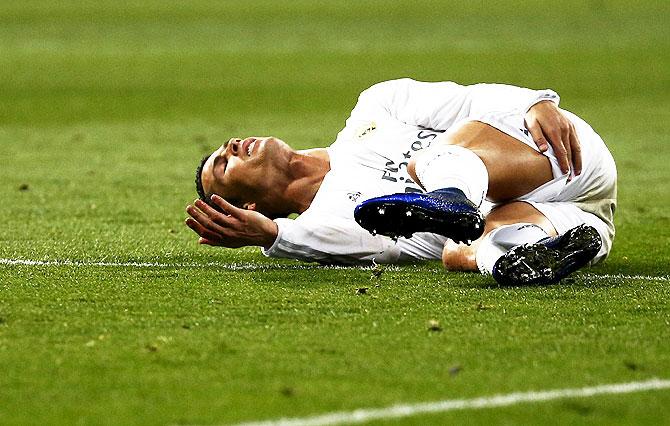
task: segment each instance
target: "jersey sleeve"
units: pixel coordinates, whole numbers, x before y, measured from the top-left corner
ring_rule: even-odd
[[[475,120],[479,117],[496,112],[517,112],[524,113],[537,102],[549,100],[558,104],[560,97],[550,89],[536,90],[501,84],[478,84],[465,86],[452,82],[421,82],[406,78],[378,83],[361,93],[357,103],[347,123],[348,126],[358,121],[374,119],[393,118],[407,124],[438,130],[446,130],[457,121],[469,118]]]
[[[278,235],[273,245],[268,249],[261,250],[268,257],[286,258],[323,263],[352,264],[365,264],[374,261],[378,263],[395,263],[400,256],[400,250],[392,239],[380,235],[374,236],[358,226],[353,220],[337,217],[322,217],[318,219],[302,216],[295,220],[287,219],[275,219],[278,226]]]

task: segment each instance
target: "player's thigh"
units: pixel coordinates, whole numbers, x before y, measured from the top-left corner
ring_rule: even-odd
[[[523,196],[547,182],[553,179],[551,164],[548,158],[524,143],[489,125],[478,121],[471,121],[463,124],[456,129],[445,134],[434,146],[439,146],[443,144],[461,146],[469,149],[479,156],[485,164],[489,177],[489,186],[487,198],[496,202],[502,202]],[[413,158],[408,167],[411,176],[418,182],[415,170],[416,159],[423,155],[431,155],[430,149],[419,154]]]
[[[444,267],[449,270],[466,271],[477,271],[476,256],[477,250],[483,238],[490,232],[502,226],[518,223],[531,223],[540,226],[547,234],[552,236],[557,235],[556,229],[545,215],[530,204],[518,201],[508,203],[495,208],[487,215],[484,233],[479,239],[473,242],[470,246],[463,244],[458,244],[448,240],[444,247],[442,255],[442,259]]]

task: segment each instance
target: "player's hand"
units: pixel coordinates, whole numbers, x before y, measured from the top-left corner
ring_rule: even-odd
[[[549,144],[552,146],[561,170],[564,174],[568,174],[571,168],[575,176],[579,175],[582,169],[581,146],[573,123],[565,117],[554,102],[548,101],[542,101],[530,107],[525,117],[526,125],[540,151],[545,152],[548,148]]]
[[[208,245],[235,248],[246,246],[262,246],[266,248],[271,247],[277,237],[278,231],[276,223],[262,214],[252,210],[247,210],[236,207],[226,201],[221,197],[213,194],[212,201],[226,213],[219,212],[201,200],[196,200],[193,205],[188,205],[186,211],[191,217],[187,218],[185,224],[200,236],[199,243]]]

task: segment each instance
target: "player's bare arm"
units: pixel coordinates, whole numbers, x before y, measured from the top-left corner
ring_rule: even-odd
[[[258,212],[239,208],[232,205],[218,195],[213,195],[211,199],[213,203],[222,209],[225,213],[219,212],[201,200],[196,200],[193,204],[188,206],[186,210],[190,217],[186,219],[186,224],[200,236],[199,243],[208,245],[235,248],[247,246],[258,246],[269,248],[276,239],[278,230],[275,222]]]

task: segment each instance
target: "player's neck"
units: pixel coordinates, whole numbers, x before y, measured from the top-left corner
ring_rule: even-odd
[[[287,187],[285,194],[287,200],[291,200],[294,205],[294,210],[298,213],[304,212],[310,205],[322,183],[325,176],[330,169],[330,159],[327,150],[322,148],[303,150],[297,152],[290,162],[290,168],[293,179]]]

